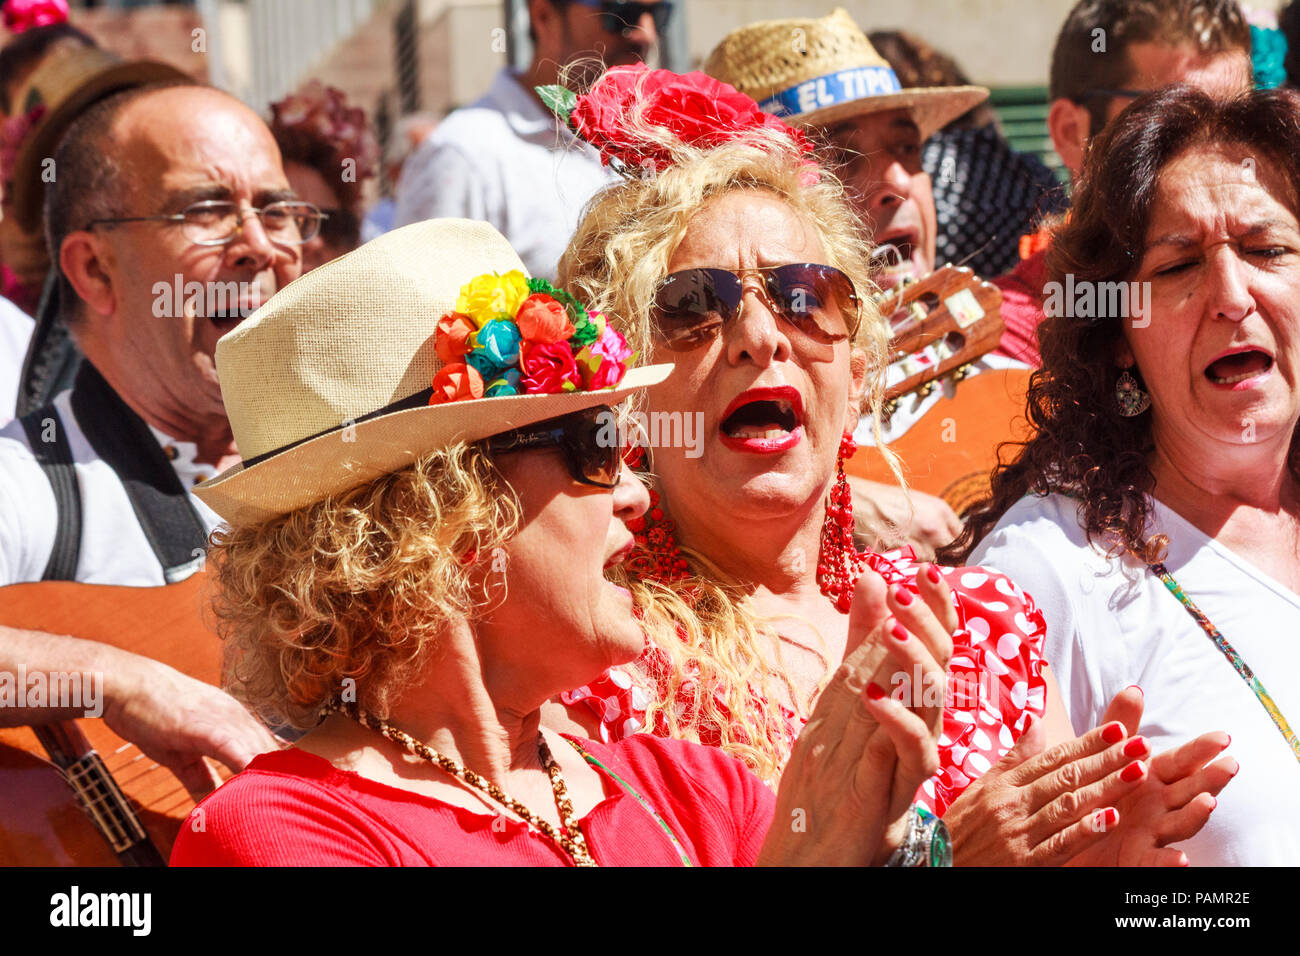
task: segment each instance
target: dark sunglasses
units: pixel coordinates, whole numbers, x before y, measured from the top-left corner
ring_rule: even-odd
[[[751,271],[761,275],[768,303],[775,314],[815,341],[828,345],[848,338],[857,332],[859,317],[858,297],[850,278],[835,267],[811,263],[798,263],[736,271],[714,268],[699,268],[673,273],[660,282],[654,298],[653,315],[659,335],[670,350],[685,352],[698,348],[718,336],[725,323],[738,316],[744,296],[743,275]]]
[[[613,488],[618,484],[622,461],[614,410],[608,406],[596,406],[563,416],[547,420],[490,438],[487,442],[488,451],[494,454],[556,446],[561,450],[571,475],[577,482],[604,488]]]
[[[672,5],[666,0],[658,3],[636,2],[620,2],[620,0],[572,0],[582,6],[601,12],[601,28],[609,34],[618,34],[636,27],[646,13],[651,15],[657,34],[665,29],[672,14]]]

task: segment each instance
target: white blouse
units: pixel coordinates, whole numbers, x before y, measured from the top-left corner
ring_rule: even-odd
[[[1077,516],[1078,501],[1061,495],[1024,498],[1011,508],[969,560],[1004,572],[1033,597],[1047,619],[1046,657],[1053,668],[1076,734],[1098,726],[1111,699],[1128,685],[1138,684],[1146,697],[1141,729],[1157,754],[1208,731],[1225,730],[1233,739],[1226,753],[1238,759],[1241,770],[1222,792],[1208,823],[1195,837],[1178,845],[1194,865],[1300,865],[1300,762],[1258,699],[1222,652],[1158,578],[1131,556],[1111,559],[1088,542]],[[1153,527],[1170,538],[1165,566],[1182,589],[1220,631],[1262,683],[1293,728],[1300,733],[1300,597],[1208,536],[1159,501],[1154,502]]]

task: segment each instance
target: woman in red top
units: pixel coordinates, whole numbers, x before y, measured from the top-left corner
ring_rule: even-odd
[[[258,714],[311,729],[293,749],[261,756],[199,805],[175,845],[172,863],[198,865],[353,864],[690,864],[943,862],[943,825],[910,809],[916,788],[935,769],[939,706],[904,706],[885,696],[878,682],[903,667],[943,686],[954,616],[945,584],[926,583],[920,600],[897,608],[832,680],[796,749],[778,797],[723,751],[641,734],[616,744],[582,741],[540,728],[545,701],[639,655],[645,642],[628,594],[604,576],[633,549],[628,523],[646,511],[647,493],[622,467],[619,446],[601,440],[622,397],[665,377],[669,367],[629,369],[630,349],[602,318],[548,283],[527,279],[516,255],[490,225],[442,219],[397,230],[302,277],[220,342],[217,354],[226,404],[245,462],[199,488],[199,495],[229,522],[213,550],[229,681]]]
[[[1043,660],[1044,622],[1031,597],[995,570],[922,565],[910,552],[859,553],[851,540],[852,516],[842,466],[863,410],[876,421],[883,399],[889,331],[865,294],[870,250],[834,176],[811,161],[808,141],[732,88],[702,75],[613,67],[572,104],[551,97],[612,166],[637,172],[593,198],[559,267],[561,280],[590,298],[645,356],[676,363],[673,377],[648,391],[641,441],[649,444],[654,503],[645,520],[633,522],[641,547],[626,569],[651,642],[642,660],[564,695],[575,723],[609,741],[642,729],[719,746],[776,780],[834,665],[890,612],[941,580],[954,589],[957,615],[938,771],[917,798],[950,822],[958,863],[1187,863],[1181,852],[1163,849],[1172,831],[1188,837],[1203,825],[1226,778],[1199,770],[1228,744],[1224,735],[1207,735],[1181,751],[1157,756],[1134,729],[1143,706],[1136,688],[1119,694],[1100,728],[1076,738]],[[890,691],[911,701],[935,695],[912,673],[891,675]]]

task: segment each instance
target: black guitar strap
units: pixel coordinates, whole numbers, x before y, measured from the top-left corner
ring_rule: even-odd
[[[53,405],[46,405],[21,417],[20,422],[26,434],[34,456],[50,483],[56,502],[56,531],[54,544],[41,580],[74,580],[79,558],[82,526],[82,500],[65,425]]]
[[[167,584],[185,579],[201,567],[207,544],[207,532],[184,487],[147,424],[129,408],[89,362],[83,361],[72,390],[71,403],[78,422],[98,456],[110,465],[123,484],[140,525],[162,567]]]
[[[186,492],[148,426],[116,394],[89,362],[83,362],[73,386],[71,402],[76,419],[98,456],[109,464],[122,482],[136,516],[169,584],[186,578],[201,566],[206,547],[207,533]],[[83,522],[81,494],[65,426],[54,406],[48,404],[20,418],[35,457],[50,482],[56,501],[58,517],[54,544],[42,580],[74,580],[80,552]]]

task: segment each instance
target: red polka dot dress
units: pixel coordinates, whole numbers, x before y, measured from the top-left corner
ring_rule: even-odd
[[[916,800],[942,816],[964,789],[1013,747],[1032,718],[1042,718],[1046,707],[1042,649],[1046,625],[1032,598],[1001,573],[985,568],[939,568],[953,594],[960,624],[953,635],[954,653],[950,662],[942,732],[939,741],[940,771],[922,785]],[[566,706],[589,709],[600,721],[600,738],[609,743],[648,729],[662,736],[668,733],[665,725],[646,728],[646,711],[652,700],[666,692],[665,683],[652,675],[663,674],[669,660],[660,648],[648,646],[641,659],[633,665],[610,669],[599,679],[561,696]],[[901,585],[916,593],[915,580],[919,564],[910,548],[880,554],[868,554],[866,563],[890,585]],[[780,721],[766,721],[786,751],[802,729],[802,721],[791,709],[779,704]],[[678,691],[685,705],[700,691],[692,669]],[[701,741],[718,747],[721,738],[702,727]],[[765,714],[773,711],[754,693],[753,706]]]

